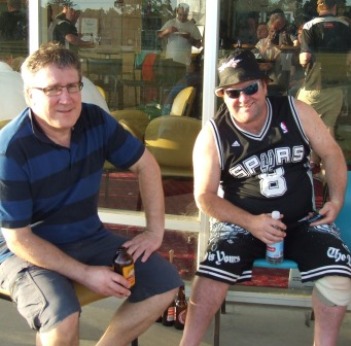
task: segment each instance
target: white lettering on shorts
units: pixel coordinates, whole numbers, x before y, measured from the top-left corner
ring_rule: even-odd
[[[233,256],[225,255],[227,254],[223,251],[216,251],[216,252],[208,254],[207,258],[209,262],[215,262],[216,265],[219,265],[223,263],[239,263],[240,261],[240,256]]]
[[[351,259],[349,254],[345,254],[340,251],[340,249],[332,247],[329,247],[327,251],[327,256],[330,258],[334,259],[336,263],[341,262],[346,262],[350,267],[351,265]]]

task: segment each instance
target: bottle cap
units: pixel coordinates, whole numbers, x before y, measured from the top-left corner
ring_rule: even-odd
[[[280,218],[280,212],[278,211],[274,211],[271,213],[271,217],[276,220],[279,220]]]

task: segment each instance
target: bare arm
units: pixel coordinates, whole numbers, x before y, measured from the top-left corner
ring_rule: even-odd
[[[142,261],[146,261],[151,254],[161,246],[164,234],[164,217],[165,211],[164,200],[164,196],[160,169],[156,161],[150,152],[146,149],[143,155],[138,162],[131,167],[131,170],[138,175],[140,191],[145,212],[146,220],[146,231],[138,235],[131,240],[126,242],[123,246],[127,247],[135,260],[142,255]]]
[[[75,46],[78,46],[84,48],[92,48],[96,45],[92,42],[88,41],[84,41],[79,37],[75,35],[71,34],[67,34],[65,37],[65,40],[71,44]]]
[[[2,228],[2,232],[8,247],[17,256],[37,266],[57,272],[71,279],[80,283],[98,293],[107,296],[124,297],[130,295],[130,291],[125,287],[129,287],[128,281],[120,275],[113,272],[110,267],[98,266],[89,266],[74,259],[63,252],[54,245],[47,241],[39,237],[33,233],[30,227],[22,227],[24,228],[12,229]]]
[[[318,223],[330,223],[334,221],[343,204],[347,178],[347,169],[345,160],[341,149],[329,132],[327,128],[314,109],[310,106],[300,101],[296,101],[296,105],[302,125],[306,134],[309,139],[312,148],[321,159],[326,175],[325,173],[330,199],[319,212],[326,217]]]
[[[168,27],[163,30],[158,32],[158,38],[166,38],[170,35],[175,32],[178,32],[178,29],[177,28],[173,26],[170,26]]]
[[[246,229],[263,242],[270,243],[278,241],[283,239],[285,234],[278,229],[285,230],[286,226],[279,220],[273,220],[268,214],[254,215],[236,206],[224,199],[218,196],[218,188],[220,184],[220,167],[217,149],[215,143],[211,127],[208,123],[202,130],[196,141],[193,154],[194,170],[194,194],[197,205],[204,213],[221,221],[239,225]]]
[[[299,61],[301,66],[305,68],[307,66],[311,59],[311,54],[307,52],[303,52],[299,54]]]

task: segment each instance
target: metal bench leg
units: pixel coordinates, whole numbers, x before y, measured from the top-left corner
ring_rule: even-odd
[[[219,346],[220,338],[220,321],[221,309],[220,309],[216,312],[215,317],[214,333],[213,346]]]

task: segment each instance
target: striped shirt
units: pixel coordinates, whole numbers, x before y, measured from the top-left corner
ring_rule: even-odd
[[[18,228],[30,225],[35,234],[57,245],[81,240],[93,235],[101,229],[102,225],[97,213],[98,197],[104,162],[108,160],[121,169],[128,168],[139,160],[145,150],[142,143],[123,129],[110,115],[97,106],[83,103],[80,117],[72,130],[71,143],[69,148],[63,147],[51,141],[41,130],[28,108],[0,131],[0,221],[2,227],[11,228]],[[0,232],[0,263],[10,254]]]

